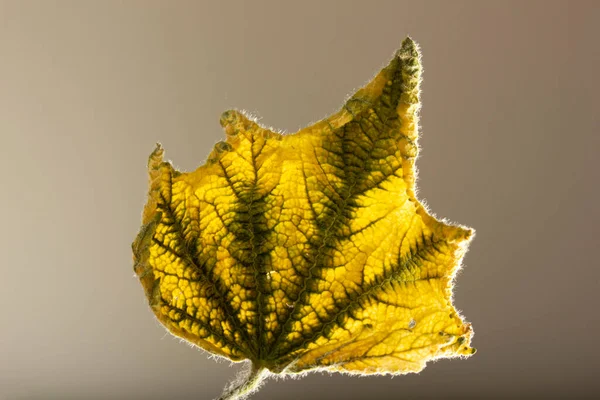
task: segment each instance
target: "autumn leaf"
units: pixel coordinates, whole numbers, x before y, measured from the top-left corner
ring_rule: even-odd
[[[281,134],[267,129],[238,111],[227,111],[220,118],[228,139],[216,144],[205,165],[188,174],[175,170],[171,163],[163,161],[163,150],[159,144],[149,159],[150,189],[143,215],[143,225],[133,245],[135,268],[155,316],[169,331],[211,353],[235,361],[248,360],[250,367],[246,379],[228,389],[222,398],[244,398],[271,374],[299,374],[313,369],[358,374],[400,374],[422,371],[427,361],[443,357],[469,356],[475,352],[470,346],[472,331],[452,305],[452,283],[473,233],[471,229],[435,219],[415,197],[420,72],[420,56],[417,45],[408,37],[387,67],[347,101],[338,113],[293,134]]]

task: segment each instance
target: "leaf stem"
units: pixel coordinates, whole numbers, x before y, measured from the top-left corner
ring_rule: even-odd
[[[258,390],[263,381],[268,377],[268,370],[261,366],[256,365],[255,363],[252,363],[246,375],[242,376],[230,383],[218,400],[239,400],[246,399],[251,394]]]

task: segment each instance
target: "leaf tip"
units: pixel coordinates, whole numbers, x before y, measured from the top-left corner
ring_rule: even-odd
[[[148,161],[148,168],[151,170],[156,169],[161,164],[163,160],[164,150],[160,142],[157,142],[153,151],[150,155]]]
[[[220,125],[224,128],[225,128],[229,125],[233,124],[238,118],[239,114],[239,112],[235,110],[226,110],[221,114],[220,119]]]
[[[226,134],[230,137],[235,137],[254,127],[257,128],[257,123],[246,116],[243,111],[234,110],[228,110],[222,113],[220,119],[220,124],[224,129]]]
[[[410,58],[420,58],[419,45],[408,35],[403,41],[400,48],[397,52],[397,56],[403,59]]]
[[[474,238],[475,234],[475,229],[466,226],[460,225],[456,227],[458,228],[458,230],[457,237],[468,242],[472,240]]]

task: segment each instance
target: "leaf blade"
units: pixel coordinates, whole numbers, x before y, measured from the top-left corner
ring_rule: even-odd
[[[295,373],[315,369],[364,374],[417,372],[434,358],[471,355],[472,326],[463,321],[451,302],[453,280],[475,231],[435,219],[415,196],[416,169],[414,165],[418,152],[421,67],[418,46],[408,37],[392,60],[368,84],[348,100],[339,112],[292,135],[283,135],[265,128],[236,110],[225,111],[220,120],[228,139],[216,144],[205,165],[190,173],[177,172],[169,162],[163,162],[163,150],[159,145],[149,158],[150,191],[143,215],[143,227],[133,245],[135,269],[157,318],[173,333],[211,352],[235,361],[250,360],[258,368],[266,368],[275,373]]]

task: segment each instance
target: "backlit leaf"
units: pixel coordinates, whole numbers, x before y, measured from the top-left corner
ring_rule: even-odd
[[[451,301],[452,282],[474,231],[433,218],[415,196],[415,160],[417,156],[420,67],[418,48],[411,39],[406,39],[392,60],[371,82],[348,100],[339,112],[294,134],[282,134],[266,129],[238,111],[227,111],[220,118],[228,139],[216,144],[205,165],[190,173],[181,173],[163,159],[163,150],[159,145],[149,158],[150,187],[141,230],[133,245],[135,268],[155,315],[170,332],[214,354],[235,361],[250,360],[248,379],[229,389],[222,398],[241,398],[254,390],[268,374],[294,374],[316,369],[357,374],[400,374],[420,371],[428,360],[443,357],[468,356],[475,352],[470,346],[472,331],[454,308]]]

